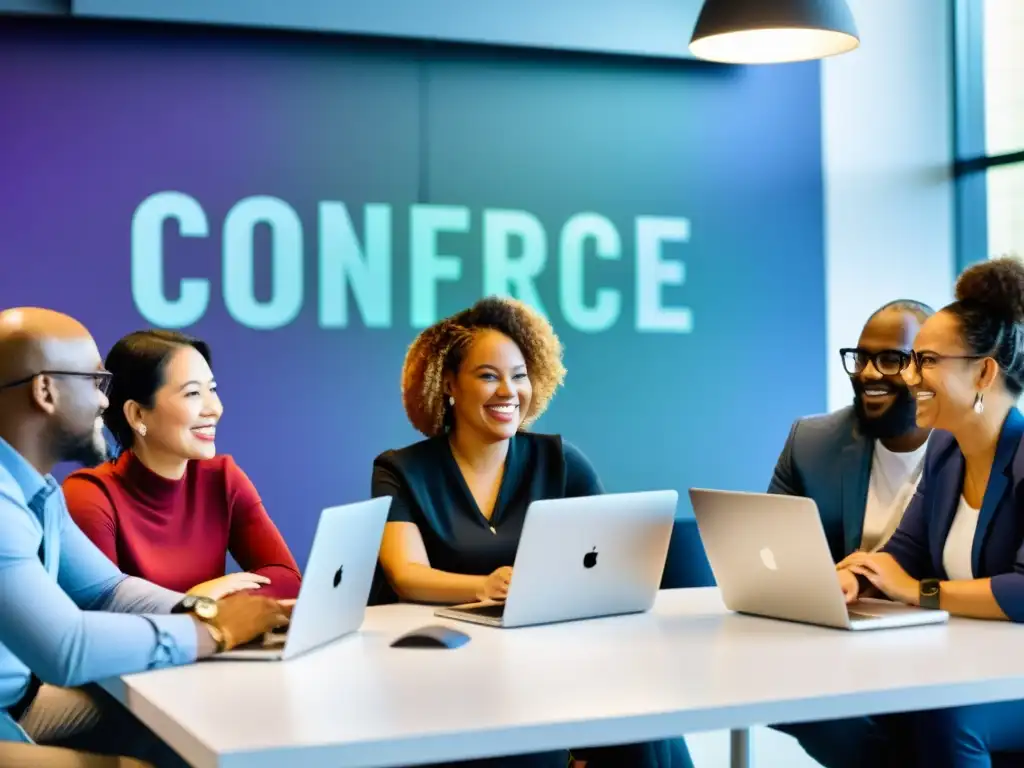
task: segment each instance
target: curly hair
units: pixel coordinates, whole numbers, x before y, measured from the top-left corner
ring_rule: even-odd
[[[976,264],[965,270],[957,280],[955,291],[956,301],[944,309],[957,318],[960,324],[965,344],[973,354],[991,356],[1003,371],[1007,389],[1013,397],[1020,395],[1024,389],[1024,265],[1016,258],[1004,257]]]
[[[562,346],[549,322],[533,309],[515,299],[492,296],[479,301],[471,307],[439,322],[421,332],[409,347],[402,370],[401,389],[404,408],[413,427],[426,436],[432,437],[442,433],[450,426],[451,417],[444,393],[444,374],[457,372],[476,333],[486,329],[496,330],[514,341],[524,356],[533,392],[528,411],[522,418],[521,429],[529,426],[546,410],[556,390],[563,383],[566,372],[562,362]]]

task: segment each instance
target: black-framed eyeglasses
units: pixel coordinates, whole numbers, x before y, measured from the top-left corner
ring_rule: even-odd
[[[0,390],[10,389],[30,383],[38,376],[44,375],[60,377],[91,378],[99,391],[105,396],[109,393],[113,374],[105,370],[89,371],[91,372],[55,370],[42,370],[27,377],[0,385]]]
[[[871,351],[860,348],[842,348],[840,352],[844,368],[849,375],[853,376],[862,372],[870,362],[880,374],[890,376],[898,374],[909,365],[910,354],[905,351],[892,349],[888,350]]]
[[[859,348],[842,348],[840,352],[846,372],[852,376],[861,373],[870,361],[881,375],[897,375],[912,365],[919,370],[931,368],[945,360],[981,360],[989,355],[945,355],[929,351],[921,351],[884,350],[873,352]]]

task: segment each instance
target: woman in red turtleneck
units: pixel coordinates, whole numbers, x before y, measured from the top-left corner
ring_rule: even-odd
[[[113,374],[105,423],[123,450],[117,461],[70,474],[63,487],[71,516],[83,531],[125,574],[141,577],[169,589],[217,598],[246,589],[257,589],[263,594],[280,599],[295,598],[301,581],[294,558],[264,508],[254,486],[230,456],[216,456],[215,431],[223,410],[210,366],[210,352],[206,343],[173,331],[153,330],[133,333],[116,343],[104,363]],[[225,576],[226,554],[230,553],[244,572]]]

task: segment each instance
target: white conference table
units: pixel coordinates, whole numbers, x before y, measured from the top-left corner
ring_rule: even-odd
[[[740,732],[752,726],[1024,698],[1024,629],[1005,623],[953,619],[948,625],[856,633],[736,615],[726,612],[716,588],[663,591],[651,613],[503,631],[437,619],[424,606],[396,605],[369,609],[361,632],[289,662],[212,662],[127,676],[107,686],[144,723],[197,768],[225,767],[382,768],[584,746],[637,742],[708,730],[732,729]],[[473,640],[456,650],[394,649],[388,643],[409,629],[432,623],[449,623],[469,633]]]

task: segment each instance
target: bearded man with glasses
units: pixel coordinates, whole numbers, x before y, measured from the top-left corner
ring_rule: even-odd
[[[855,551],[876,551],[884,545],[901,520],[919,480],[930,430],[916,427],[916,403],[900,372],[913,363],[912,343],[922,323],[935,312],[924,303],[900,299],[875,310],[865,325],[856,346],[839,350],[853,389],[853,404],[833,413],[803,418],[794,423],[775,468],[768,492],[807,497],[815,500],[833,558],[837,563]],[[885,717],[868,717],[824,722],[772,726],[796,738],[807,753],[827,768],[900,765],[904,757],[898,729],[889,726]]]
[[[768,492],[814,498],[818,507],[832,555],[837,563],[856,550],[874,551],[883,545],[898,523],[917,483],[929,431],[915,426],[916,403],[900,374],[911,362],[911,345],[921,323],[934,313],[932,309],[919,302],[901,299],[879,308],[867,321],[856,346],[839,350],[853,389],[853,404],[831,414],[801,418],[793,424],[773,474]]]
[[[6,390],[24,387],[35,387],[37,380],[66,380],[65,395],[73,409],[67,409],[62,420],[56,420],[52,425],[52,441],[58,452],[67,461],[93,468],[107,459],[107,446],[103,433],[102,408],[95,404],[95,393],[96,389],[105,398],[109,390],[112,377],[111,373],[102,369],[91,371],[69,370],[58,370],[50,368],[40,368],[25,376],[7,382],[0,381],[0,396]],[[87,423],[91,416],[93,429],[89,431]]]

